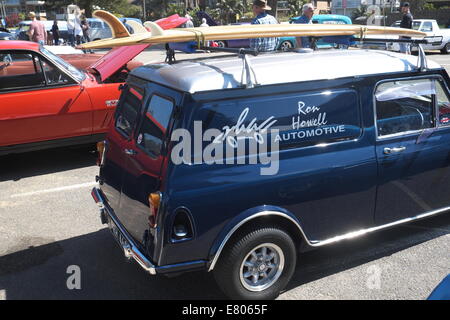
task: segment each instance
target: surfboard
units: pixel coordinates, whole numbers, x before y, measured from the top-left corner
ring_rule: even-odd
[[[217,26],[163,30],[159,25],[153,22],[147,22],[145,27],[150,28],[151,32],[134,34],[130,35],[119,19],[111,14],[106,15],[107,11],[103,11],[99,14],[95,10],[94,15],[102,19],[107,18],[106,22],[114,29],[113,38],[100,40],[86,43],[79,46],[84,49],[105,48],[138,44],[153,44],[194,41],[201,42],[215,40],[227,40],[253,38],[278,37],[323,36],[335,36],[339,35],[350,36],[354,35],[363,38],[368,35],[389,35],[415,37],[426,37],[425,33],[414,30],[390,27],[347,25],[315,24],[277,24]],[[118,26],[117,20],[122,25]]]
[[[134,20],[129,20],[128,19],[127,24],[133,29],[134,33],[144,33],[149,32],[145,27],[138,22]]]
[[[150,45],[153,43],[147,43],[139,42],[140,40],[151,36],[151,27],[152,25],[159,30],[164,30],[174,28],[179,26],[187,21],[187,18],[181,17],[177,14],[152,22],[148,21],[144,23],[144,27],[139,25],[139,23],[129,20],[127,21],[136,33],[130,34],[123,23],[115,16],[108,11],[100,10],[93,11],[93,16],[106,22],[112,31],[113,38],[103,39],[95,41],[96,44],[105,44],[98,48],[106,48],[117,47],[117,45],[108,45],[111,39],[127,39],[128,44],[123,45],[145,44]],[[83,49],[85,45],[79,45],[77,48]],[[134,28],[135,24],[141,27]],[[149,30],[145,29],[149,27]]]
[[[189,18],[181,17],[177,14],[175,14],[168,17],[157,20],[154,23],[158,24],[162,29],[169,29],[176,28],[185,23],[189,20],[187,19]],[[144,26],[148,25],[151,30],[150,24],[149,26],[149,21],[144,22]]]

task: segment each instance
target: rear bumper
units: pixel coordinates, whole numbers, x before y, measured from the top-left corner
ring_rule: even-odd
[[[100,209],[100,216],[103,224],[107,224],[109,220],[113,222],[121,236],[126,241],[118,241],[116,237],[116,241],[123,250],[125,257],[130,260],[133,259],[146,271],[152,275],[170,273],[179,273],[198,270],[206,270],[206,261],[202,260],[186,262],[171,265],[157,266],[148,259],[139,249],[133,238],[128,233],[125,228],[117,218],[112,208],[108,204],[102,192],[99,188],[95,187],[92,190],[91,194],[94,200],[98,205]]]
[[[119,245],[123,250],[126,258],[129,259],[133,258],[142,268],[154,276],[156,273],[156,269],[154,264],[149,260],[145,256],[138,248],[134,241],[117,218],[113,212],[112,208],[110,208],[105,199],[101,190],[97,188],[93,188],[91,194],[95,202],[99,205],[100,209],[100,214],[102,223],[108,223],[108,218],[112,221],[117,228],[121,235],[126,241],[117,241]]]

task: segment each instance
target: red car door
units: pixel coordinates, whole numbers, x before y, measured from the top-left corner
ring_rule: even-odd
[[[70,74],[61,70],[56,66],[35,52],[29,51],[15,51],[0,51],[0,146],[21,144],[87,135],[92,134],[92,105],[88,95],[83,85],[70,76]]]

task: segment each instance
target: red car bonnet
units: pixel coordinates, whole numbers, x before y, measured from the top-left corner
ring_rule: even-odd
[[[111,50],[94,63],[88,68],[93,70],[100,75],[101,81],[103,81],[112,75],[143,51],[145,49],[151,45],[149,44],[141,44],[143,45],[138,45],[117,47]]]

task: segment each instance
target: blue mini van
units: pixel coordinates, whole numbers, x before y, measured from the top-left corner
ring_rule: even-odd
[[[167,64],[153,64],[134,69],[123,87],[119,103],[105,142],[100,144],[98,187],[93,189],[92,196],[99,205],[102,222],[108,225],[127,258],[133,259],[152,275],[202,270],[212,272],[220,287],[228,297],[242,299],[273,299],[286,286],[305,251],[444,212],[450,210],[450,78],[442,67],[430,61],[426,67],[417,68],[417,58],[391,52],[360,50],[328,50],[309,53],[280,53],[266,54],[241,60],[233,55]]]

